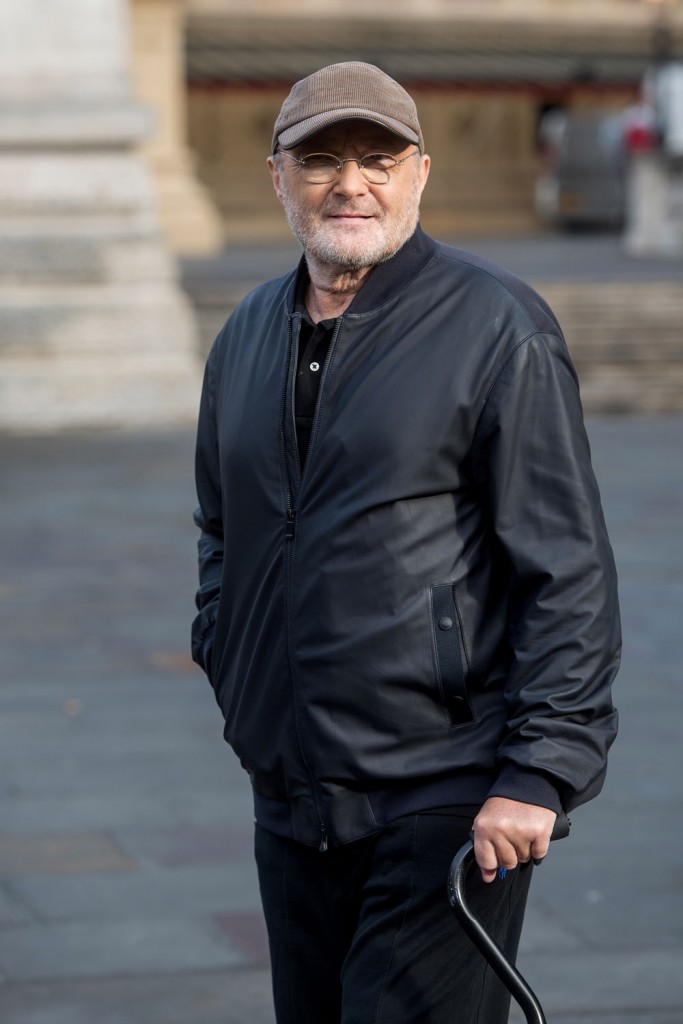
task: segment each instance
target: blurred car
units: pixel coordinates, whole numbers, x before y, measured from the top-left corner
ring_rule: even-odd
[[[623,114],[571,113],[553,109],[543,117],[540,127],[541,168],[536,185],[536,209],[540,218],[546,222],[564,228],[590,227],[619,229],[624,225],[626,200],[626,157],[623,141]]]

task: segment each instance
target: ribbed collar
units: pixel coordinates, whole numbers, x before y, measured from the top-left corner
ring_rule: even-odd
[[[437,243],[424,232],[419,225],[414,233],[397,254],[387,261],[376,265],[367,276],[360,289],[343,315],[347,317],[352,316],[361,316],[379,308],[396,295],[401,293],[412,279],[429,263],[437,249]],[[290,295],[289,305],[291,310],[301,309],[301,304],[309,278],[305,257],[302,255]]]

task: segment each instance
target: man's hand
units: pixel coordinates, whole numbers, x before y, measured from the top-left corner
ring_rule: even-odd
[[[555,812],[547,808],[500,797],[492,797],[486,801],[474,822],[474,851],[484,882],[492,882],[495,878],[499,868],[512,869],[532,859],[542,859],[547,853],[551,834],[557,816]]]

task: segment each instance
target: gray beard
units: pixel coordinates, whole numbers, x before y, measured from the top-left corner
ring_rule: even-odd
[[[306,254],[321,263],[346,271],[354,271],[373,266],[391,259],[414,233],[418,222],[420,193],[416,187],[413,196],[413,202],[406,202],[386,231],[363,251],[349,252],[341,241],[325,237],[325,230],[313,217],[294,205],[288,193],[283,189],[283,206],[289,227]],[[384,227],[387,223],[385,218],[380,222]]]
[[[385,240],[378,240],[375,246],[368,247],[364,252],[348,253],[331,241],[312,238],[307,240],[301,232],[297,233],[290,221],[290,227],[304,250],[309,256],[326,265],[332,266],[344,271],[353,271],[371,267],[391,259],[402,247],[415,230],[417,221],[400,241],[389,249]]]

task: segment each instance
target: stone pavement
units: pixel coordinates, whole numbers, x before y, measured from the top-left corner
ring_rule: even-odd
[[[251,809],[246,778],[221,738],[220,716],[207,683],[189,661],[187,650],[195,581],[191,431],[0,438],[1,529],[0,551],[0,1022],[11,1024],[272,1024],[266,950],[251,852]],[[679,749],[683,703],[678,658],[683,609],[682,480],[683,419],[589,421],[594,455],[619,566],[626,644],[616,695],[623,721],[604,795],[575,814],[572,839],[559,843],[537,875],[524,936],[521,965],[542,999],[551,1024],[679,1024],[683,1019],[683,785]]]
[[[681,281],[683,277],[683,253],[657,257],[640,257],[626,254],[621,236],[613,232],[587,232],[566,233],[547,231],[525,234],[447,237],[435,229],[433,236],[470,251],[475,252],[508,268],[526,280],[537,282],[563,281],[640,282]],[[260,243],[232,243],[216,255],[203,258],[189,258],[181,261],[182,279],[189,293],[201,297],[203,292],[213,292],[235,284],[251,286],[257,283],[288,272],[298,261],[302,250],[292,238],[267,245]]]

